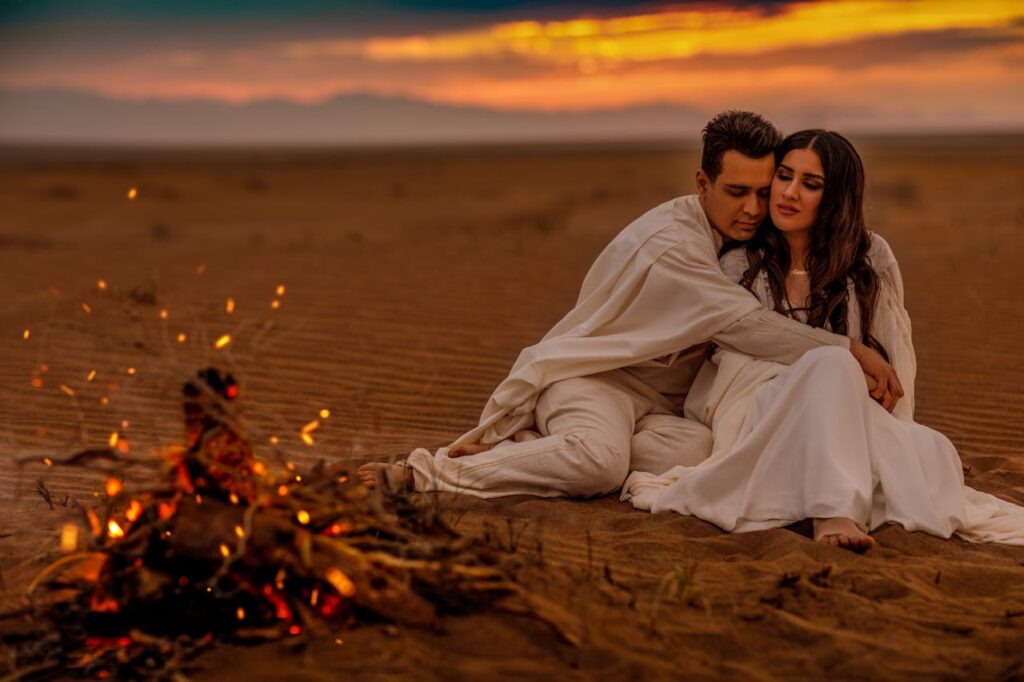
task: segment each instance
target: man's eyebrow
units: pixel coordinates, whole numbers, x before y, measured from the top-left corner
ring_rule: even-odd
[[[815,178],[823,181],[825,180],[824,176],[814,173],[809,173],[805,172],[803,175],[806,177]],[[780,168],[784,169],[789,172],[795,174],[794,169],[784,164],[780,164]]]
[[[748,185],[735,184],[731,183],[726,183],[724,186],[728,189],[744,190],[748,190],[752,189],[752,186]]]

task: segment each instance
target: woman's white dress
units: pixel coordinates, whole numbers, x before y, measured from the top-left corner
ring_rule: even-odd
[[[892,415],[868,396],[863,372],[848,350],[826,347],[811,352],[789,367],[721,349],[702,367],[687,398],[684,415],[710,426],[715,444],[710,458],[693,467],[678,466],[661,475],[633,472],[623,486],[622,499],[651,512],[672,511],[697,516],[730,531],[741,532],[783,526],[805,518],[849,517],[869,531],[886,522],[899,523],[907,529],[947,537],[955,533],[966,540],[1024,545],[1024,508],[965,486],[960,458],[951,442],[939,432],[913,422],[915,359],[899,268],[886,242],[875,234],[869,258],[881,281],[871,333],[887,350],[906,392]],[[737,283],[747,268],[747,251],[738,248],[722,257],[722,269]],[[767,278],[762,272],[752,290],[766,307],[772,307]],[[851,287],[849,335],[859,338],[860,318]]]

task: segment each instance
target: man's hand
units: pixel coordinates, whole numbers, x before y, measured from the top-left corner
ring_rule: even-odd
[[[898,400],[904,396],[904,390],[894,369],[878,352],[857,341],[851,341],[850,350],[860,365],[865,375],[870,395],[884,407],[887,411],[892,412]]]

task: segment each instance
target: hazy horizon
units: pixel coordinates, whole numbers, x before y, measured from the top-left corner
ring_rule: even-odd
[[[852,134],[960,134],[1024,131],[1024,6],[1007,0],[949,1],[810,0],[805,2],[639,3],[501,1],[482,8],[466,2],[402,0],[368,3],[298,0],[285,6],[259,2],[211,7],[207,3],[99,0],[86,6],[52,0],[0,4],[0,142],[196,145],[412,144],[599,139],[628,140],[696,135],[710,115],[730,107],[759,111],[785,130],[824,126]]]

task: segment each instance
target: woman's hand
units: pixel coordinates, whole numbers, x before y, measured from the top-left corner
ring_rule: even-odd
[[[851,352],[860,365],[866,377],[869,394],[888,411],[892,412],[898,400],[904,396],[904,390],[894,369],[878,352],[857,341],[852,341],[850,348]]]

